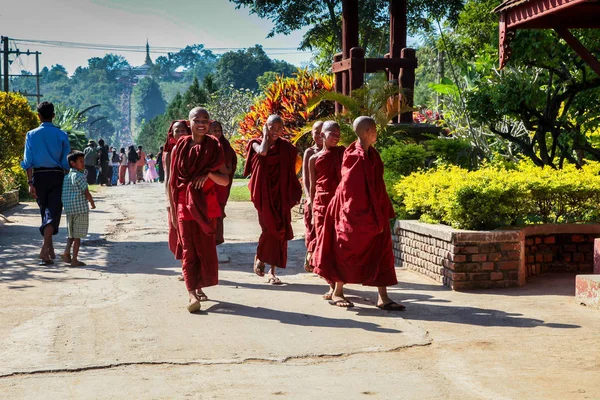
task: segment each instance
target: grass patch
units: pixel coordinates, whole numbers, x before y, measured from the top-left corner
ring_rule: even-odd
[[[242,185],[244,186],[232,186],[229,199],[231,201],[250,201],[250,193],[247,185]]]

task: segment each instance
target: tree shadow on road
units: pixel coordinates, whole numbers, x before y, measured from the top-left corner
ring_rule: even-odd
[[[260,307],[252,307],[242,304],[238,304],[226,302],[219,302],[205,310],[207,312],[221,314],[234,315],[267,320],[276,320],[284,324],[304,326],[335,328],[346,328],[361,329],[374,332],[385,333],[401,333],[402,331],[395,329],[386,328],[374,323],[358,321],[350,318],[330,318],[316,315],[287,311],[283,311]]]

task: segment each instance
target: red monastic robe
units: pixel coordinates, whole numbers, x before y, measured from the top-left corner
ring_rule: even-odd
[[[224,156],[218,140],[207,134],[201,144],[194,143],[192,136],[186,136],[179,139],[171,158],[171,175],[169,186],[177,215],[178,224],[177,237],[181,252],[182,266],[185,283],[189,291],[218,284],[218,261],[216,249],[215,236],[217,218],[221,216],[221,209],[217,197],[216,184],[209,178],[201,189],[195,189],[191,185],[195,180],[211,171],[218,171],[223,162]]]
[[[322,233],[326,210],[334,195],[341,180],[341,173],[342,163],[345,147],[340,146],[327,149],[315,160],[315,171],[316,175],[315,186],[315,196],[313,200],[313,215],[314,237],[308,246],[308,251],[314,252],[318,238]]]
[[[224,135],[220,136],[219,141],[224,153],[224,161],[227,166],[231,165],[231,172],[229,175],[230,181],[227,186],[223,186],[217,185],[217,196],[221,208],[222,216],[217,219],[217,230],[215,238],[217,245],[224,243],[223,220],[226,216],[225,209],[230,193],[237,164],[237,155]]]
[[[176,210],[169,210],[167,214],[168,221],[168,245],[170,250],[175,256],[176,260],[181,260],[182,256],[182,249],[179,242],[177,230],[173,229],[171,222],[171,212],[176,212]],[[181,122],[187,125],[189,121],[185,120],[174,120],[171,124],[168,131],[166,141],[163,147],[163,165],[167,166],[166,165],[166,160],[168,156],[172,151],[176,144],[176,142],[173,131],[174,124]]]
[[[390,225],[389,220],[395,216],[383,179],[383,164],[377,151],[371,147],[366,153],[357,141],[350,145],[344,154],[341,175],[341,181],[332,200],[327,208],[322,233],[318,238],[313,258],[315,272],[330,282],[359,283],[368,286],[389,286],[397,284],[395,270]]]
[[[291,142],[283,138],[278,138],[274,145],[270,147],[266,156],[260,156],[253,149],[253,143],[261,144],[262,138],[250,140],[247,147],[247,159],[244,172],[245,176],[251,175],[249,186],[252,201],[258,212],[259,222],[262,230],[257,249],[257,258],[266,263],[281,268],[285,268],[287,263],[287,241],[293,239],[293,232],[291,224],[291,209],[300,201],[302,194],[302,189],[295,170],[297,155],[297,149]]]
[[[303,208],[303,219],[305,227],[305,245],[308,252],[312,252],[314,250],[310,250],[310,244],[315,240],[316,236],[314,229],[314,226],[312,212],[306,205],[306,202]],[[305,151],[304,157],[307,157],[306,151],[307,153],[312,147]],[[310,171],[303,171],[303,174],[308,174]],[[311,156],[318,152],[318,149],[313,152]]]

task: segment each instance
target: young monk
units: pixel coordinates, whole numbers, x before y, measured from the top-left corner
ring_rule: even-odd
[[[226,137],[224,135],[222,126],[219,121],[212,121],[208,133],[218,139],[224,152],[225,164],[228,174],[230,182],[227,186],[217,186],[217,194],[221,210],[222,216],[217,219],[217,230],[215,238],[217,246],[224,243],[223,221],[226,216],[225,213],[225,207],[229,197],[234,175],[237,165],[237,156]]]
[[[309,196],[308,200],[312,209],[312,218],[314,229],[314,237],[307,247],[309,252],[314,252],[318,239],[322,234],[326,211],[328,206],[332,199],[341,180],[341,174],[342,162],[345,146],[338,146],[341,134],[339,125],[334,121],[326,121],[322,127],[322,139],[323,149],[311,157],[308,164],[309,185]],[[331,300],[334,289],[334,282],[330,282],[330,290],[322,297],[327,300]]]
[[[181,260],[182,256],[182,250],[179,244],[176,227],[171,224],[172,219],[171,214],[172,210],[170,206],[169,189],[169,184],[171,161],[171,155],[174,150],[178,139],[183,136],[191,135],[190,129],[186,120],[176,120],[171,123],[168,131],[166,141],[163,147],[163,157],[165,190],[167,197],[167,210],[169,230],[168,242],[169,248],[173,253],[177,260]],[[181,281],[185,280],[182,273],[178,278]]]
[[[258,244],[257,251],[254,261],[254,272],[260,276],[264,276],[265,262],[271,266],[268,276],[268,283],[275,284],[281,284],[280,280],[276,275],[276,268],[285,268],[287,261],[287,242],[294,237],[291,224],[291,210],[293,206],[299,203],[302,195],[302,189],[299,181],[296,177],[295,165],[297,156],[297,150],[293,143],[279,136],[283,133],[283,120],[277,115],[271,115],[263,127],[263,137],[250,140],[247,146],[247,159],[243,176],[251,175],[249,186],[252,201],[258,212],[259,221],[262,231]]]
[[[340,183],[327,209],[323,227],[314,254],[315,272],[330,282],[335,282],[335,288],[330,304],[342,307],[353,307],[353,303],[344,297],[343,289],[344,284],[351,283],[378,287],[377,307],[385,310],[404,311],[404,306],[393,301],[388,297],[387,286],[398,284],[395,272],[390,225],[389,220],[395,216],[383,179],[383,164],[378,153],[373,147],[377,138],[376,122],[370,117],[358,117],[352,125],[359,139],[352,143],[344,153]]]
[[[312,218],[309,184],[309,161],[312,156],[322,149],[323,145],[323,139],[321,134],[323,123],[324,122],[318,121],[313,124],[311,132],[314,143],[315,144],[304,151],[302,169],[303,173],[302,180],[305,198],[304,211],[305,237],[305,242],[307,249],[307,253],[305,259],[304,267],[307,272],[312,272],[313,268],[310,264],[310,259],[313,251],[309,249],[310,243],[314,241],[315,237]]]
[[[229,182],[228,174],[224,164],[224,155],[218,140],[208,134],[210,122],[207,110],[198,106],[190,111],[189,118],[192,135],[180,138],[172,152],[169,185],[169,196],[171,207],[171,224],[178,233],[178,244],[181,248],[183,274],[189,297],[188,312],[195,312],[201,309],[200,301],[209,300],[202,288],[218,285],[218,263],[215,240],[216,220],[221,214],[215,185],[227,186]]]

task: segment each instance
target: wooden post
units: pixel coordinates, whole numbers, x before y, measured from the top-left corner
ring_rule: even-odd
[[[338,93],[343,93],[343,77],[342,73],[338,72],[336,72],[334,76],[334,80],[335,90]],[[336,53],[333,58],[333,63],[338,62],[342,60],[342,53]],[[335,102],[335,113],[338,114],[342,112],[342,105],[337,102]]]
[[[406,103],[409,107],[413,107],[414,101],[415,68],[411,67],[409,68],[402,68],[400,71],[399,83],[400,89],[404,91],[404,95],[400,97],[400,101]],[[401,58],[412,59],[416,59],[416,53],[414,49],[408,48],[404,48],[401,52]],[[407,112],[400,115],[400,122],[405,123],[413,123],[412,112]]]
[[[565,28],[553,28],[567,43],[588,65],[590,68],[596,72],[596,74],[600,76],[600,61],[580,42],[577,38],[573,36],[569,30]]]
[[[401,55],[401,50],[407,47],[407,0],[390,0],[389,3],[390,25],[390,33],[389,48],[390,58],[399,58]]]
[[[342,0],[342,47],[343,59],[346,59],[350,57],[350,49],[359,46],[359,30],[358,7],[358,0]]]
[[[356,67],[350,69],[350,93],[355,90],[359,88],[363,85],[364,81],[365,67],[365,62],[364,58],[365,54],[365,50],[359,47],[354,47],[350,49],[350,58],[354,60],[352,65]]]

